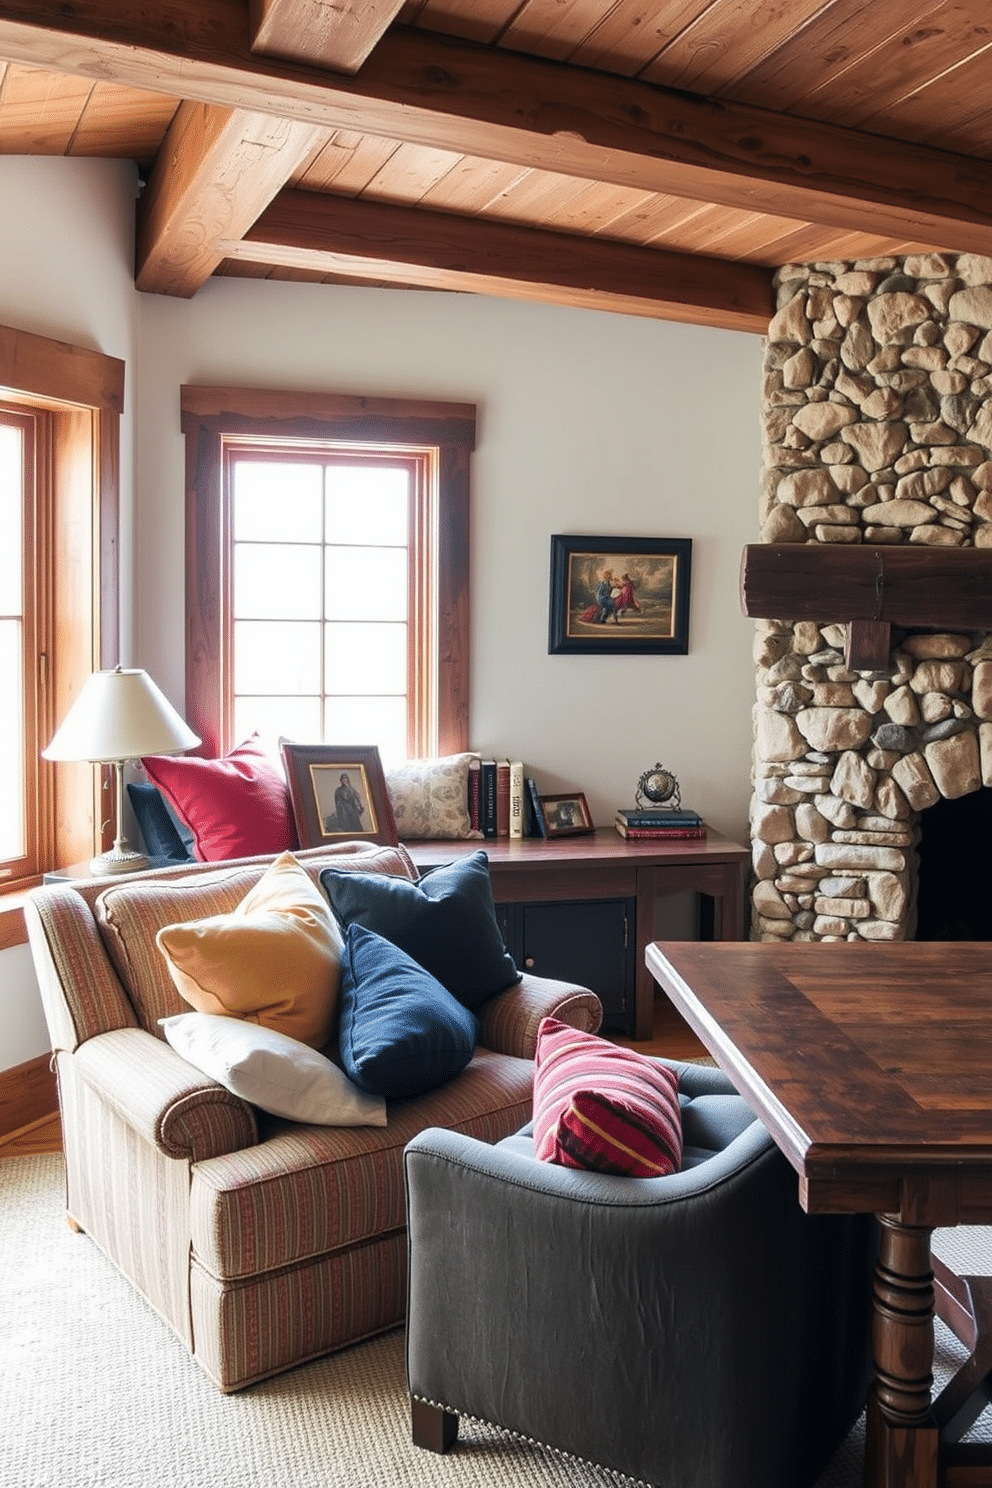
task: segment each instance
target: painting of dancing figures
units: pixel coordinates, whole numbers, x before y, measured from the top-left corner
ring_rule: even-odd
[[[683,654],[688,652],[688,628],[691,539],[584,537],[558,535],[552,536],[549,652]]]

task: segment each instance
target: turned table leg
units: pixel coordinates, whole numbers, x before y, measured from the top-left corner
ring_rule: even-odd
[[[934,1291],[930,1260],[930,1227],[905,1225],[894,1216],[880,1216],[880,1249],[874,1289],[873,1336],[875,1379],[868,1410],[865,1470],[865,1488],[937,1488],[938,1430],[931,1411],[932,1374],[934,1351]]]

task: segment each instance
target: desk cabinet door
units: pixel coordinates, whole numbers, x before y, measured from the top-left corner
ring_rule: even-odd
[[[596,992],[604,1006],[603,1029],[632,1035],[634,1030],[634,981],[635,901],[631,899],[563,901],[502,906],[498,908],[508,910],[506,921],[507,944],[519,968],[537,975],[573,981]]]

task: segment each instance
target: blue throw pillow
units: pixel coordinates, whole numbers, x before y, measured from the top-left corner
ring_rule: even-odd
[[[360,1090],[392,1100],[408,1099],[431,1091],[454,1077],[470,1062],[475,1046],[477,1030],[475,1016],[415,961],[383,937],[354,924],[347,930],[339,996],[339,1053],[345,1073]]]
[[[397,945],[441,982],[464,1006],[475,1009],[522,978],[504,943],[496,917],[486,853],[481,850],[447,864],[424,872],[416,883],[398,876],[325,869],[319,876],[332,908],[344,928],[355,923],[373,931]]]
[[[177,821],[157,787],[152,785],[128,783],[127,787],[128,797],[149,856],[164,858],[177,862],[195,861],[191,850],[192,834]]]

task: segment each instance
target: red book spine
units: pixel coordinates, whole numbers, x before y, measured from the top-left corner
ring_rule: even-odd
[[[691,828],[673,828],[669,827],[657,828],[628,828],[617,824],[617,830],[622,837],[629,839],[645,839],[656,840],[679,839],[701,839],[706,837],[706,827]]]

